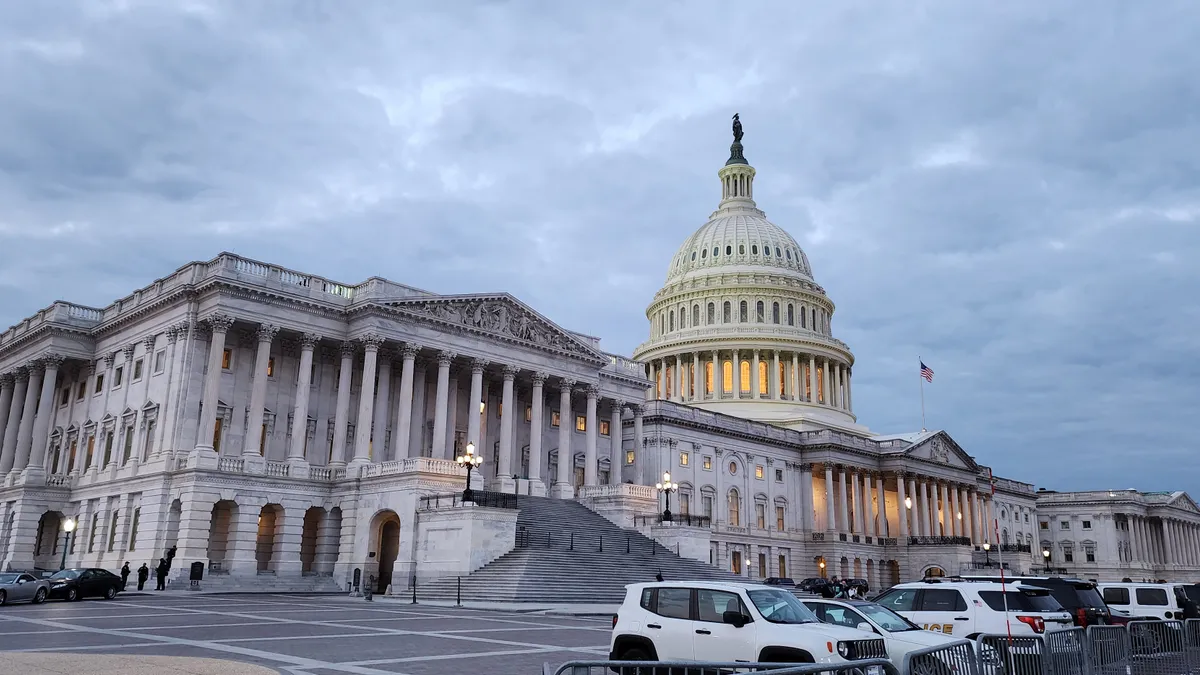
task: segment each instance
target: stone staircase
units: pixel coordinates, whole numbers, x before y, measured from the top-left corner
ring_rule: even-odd
[[[249,593],[309,593],[313,594],[334,593],[346,594],[346,589],[338,585],[331,576],[277,577],[273,574],[259,574],[254,576],[206,573],[204,578],[200,583],[200,590],[207,592]],[[167,585],[168,590],[186,590],[191,587],[186,575],[181,579],[169,579]],[[154,583],[153,577],[149,580],[148,585]]]
[[[525,496],[519,496],[517,546],[513,550],[461,579],[462,601],[489,602],[573,603],[618,603],[623,601],[625,584],[654,581],[656,574],[661,573],[665,580],[709,580],[742,581],[746,579],[696,560],[683,558],[649,538],[635,531],[622,528],[575,501]],[[459,581],[457,577],[443,578],[423,583],[418,576],[417,598],[455,601]]]

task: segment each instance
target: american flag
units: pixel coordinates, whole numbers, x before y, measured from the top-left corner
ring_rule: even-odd
[[[928,382],[932,382],[934,375],[934,371],[922,362],[920,362],[920,376]]]

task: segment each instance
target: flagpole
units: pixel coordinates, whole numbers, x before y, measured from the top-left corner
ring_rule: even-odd
[[[919,355],[919,378],[920,394],[921,408],[922,426],[921,431],[926,432],[926,422],[925,407],[923,395],[923,390],[924,376],[920,369],[920,365],[924,363]]]

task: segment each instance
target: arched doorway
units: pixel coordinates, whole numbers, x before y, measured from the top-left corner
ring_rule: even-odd
[[[225,563],[231,528],[236,521],[238,508],[237,504],[230,500],[222,500],[215,503],[212,510],[208,547],[209,569],[211,574],[228,573]]]
[[[401,523],[398,515],[394,511],[386,510],[378,513],[373,519],[371,530],[372,541],[370,550],[374,553],[374,558],[377,593],[384,593],[392,583],[393,569],[399,553],[400,527]],[[370,574],[370,563],[364,573]]]
[[[280,558],[279,554],[282,541],[281,532],[284,515],[282,507],[278,504],[268,504],[262,507],[258,520],[258,528],[255,553],[258,572],[273,572]]]
[[[63,517],[61,513],[54,511],[47,511],[40,518],[35,542],[34,555],[34,567],[40,569],[57,569],[57,557],[60,552],[60,533]]]
[[[925,569],[922,576],[925,578],[940,578],[946,576],[945,569],[935,565],[934,566],[930,566]]]
[[[305,513],[303,523],[300,554],[302,575],[312,575],[317,573],[317,558],[320,545],[320,531],[323,519],[327,516],[323,507],[311,507]]]

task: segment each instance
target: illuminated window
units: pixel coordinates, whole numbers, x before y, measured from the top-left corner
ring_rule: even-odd
[[[728,521],[730,526],[737,527],[740,525],[740,501],[737,489],[731,489],[728,495],[728,502],[727,506],[728,512]]]
[[[599,431],[600,435],[606,436],[610,436],[610,422],[606,420],[601,420],[599,424]]]
[[[738,468],[736,462],[730,461],[728,468],[730,475],[736,475]]]
[[[586,417],[582,415],[578,415],[576,418],[576,422],[575,427],[578,432],[586,432]]]
[[[501,418],[503,414],[503,403],[499,402],[496,407],[497,417],[497,419]]]
[[[779,367],[779,373],[778,371],[779,379],[778,390],[781,394],[787,390],[786,363],[780,360]]]
[[[769,391],[769,385],[770,381],[769,376],[768,365],[765,360],[759,360],[759,391],[760,395],[768,395]]]
[[[762,465],[756,465],[755,470],[755,475],[756,479],[762,479],[764,476],[764,470]]]
[[[680,466],[688,466],[690,458],[688,452],[681,452],[679,458],[679,462]]]
[[[625,465],[633,465],[635,462],[635,450],[628,450],[625,454]]]
[[[722,387],[723,393],[733,393],[733,378],[732,361],[727,360],[722,363]]]
[[[551,427],[560,427],[560,415],[559,411],[552,411],[551,416]]]
[[[664,397],[669,399],[672,395],[672,387],[674,372],[674,366],[668,365],[664,371]]]
[[[712,470],[712,460],[711,456],[704,456],[702,460],[702,465],[704,470]]]
[[[760,529],[766,529],[765,520],[765,504],[758,503],[755,506],[756,528]]]
[[[751,366],[749,361],[743,360],[740,363],[740,388],[742,393],[749,393],[752,391],[751,386]]]
[[[269,357],[267,367],[267,377],[274,377],[275,373],[275,357]]]
[[[222,356],[222,369],[227,370],[231,369],[232,355],[232,349],[224,349]]]
[[[824,369],[819,367],[817,369],[817,388],[818,400],[823,403],[825,402]]]
[[[713,362],[705,362],[704,371],[705,384],[704,389],[704,394],[709,395],[713,393]]]
[[[775,510],[776,520],[776,529],[779,531],[785,531],[785,523],[784,514],[785,510],[783,506],[776,506]],[[781,569],[783,565],[783,557],[780,556]]]
[[[115,368],[113,382],[112,386],[114,389],[119,387],[122,385],[123,377],[123,371],[124,365],[119,367]]]

